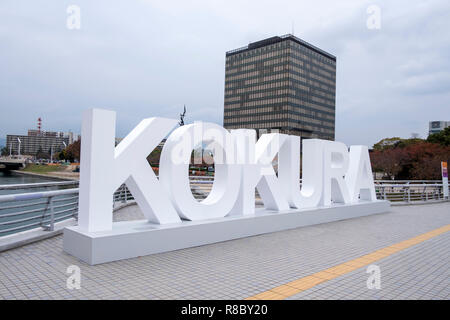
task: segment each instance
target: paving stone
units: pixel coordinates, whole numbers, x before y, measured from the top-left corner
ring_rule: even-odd
[[[312,226],[181,250],[114,262],[91,267],[62,251],[62,235],[0,253],[0,299],[234,299],[242,299],[312,274],[441,227],[450,224],[450,202],[437,204],[395,207],[388,213]],[[369,275],[365,266],[294,295],[288,299],[450,299],[450,273],[450,231],[373,262],[381,268],[381,290],[368,290],[366,284]],[[81,268],[81,289],[68,290],[66,286],[67,268],[72,264]],[[135,206],[128,206],[115,213],[115,220],[139,217],[139,209]]]

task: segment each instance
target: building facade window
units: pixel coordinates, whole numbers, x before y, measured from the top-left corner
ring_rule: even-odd
[[[252,43],[248,47],[227,52],[226,60],[224,110],[224,127],[230,129],[243,128],[270,129],[276,129],[288,134],[297,135],[306,138],[318,138],[334,140],[335,132],[336,58],[329,54],[291,35],[280,37],[275,37]]]

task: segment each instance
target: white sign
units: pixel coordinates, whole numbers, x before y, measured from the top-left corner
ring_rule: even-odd
[[[300,137],[276,133],[263,134],[257,141],[255,130],[243,129],[228,131],[216,124],[199,122],[178,127],[178,120],[155,117],[144,119],[115,147],[115,112],[98,109],[92,109],[83,113],[78,226],[65,231],[65,250],[92,263],[134,256],[234,238],[327,221],[332,221],[355,216],[385,211],[386,205],[375,210],[352,206],[377,202],[367,146],[347,146],[341,142],[313,139],[303,140],[302,165],[302,183],[300,187]],[[92,257],[93,244],[88,254],[78,252],[80,248],[70,243],[78,241],[75,234],[83,234],[92,240],[99,235],[113,237],[120,233],[129,235],[147,228],[140,221],[139,228],[130,223],[126,224],[128,231],[116,231],[125,224],[112,222],[112,199],[114,191],[123,183],[127,185],[148,223],[159,230],[186,226],[187,220],[192,228],[198,221],[207,234],[213,229],[203,222],[212,221],[221,221],[220,232],[203,237],[196,228],[194,238],[176,244],[166,243],[157,248],[137,250],[135,254],[128,253],[114,255],[119,248],[107,247],[110,256],[97,259]],[[196,200],[191,191],[188,173],[192,150],[206,144],[213,154],[215,173],[212,189],[207,198],[201,201]],[[159,179],[155,174],[145,158],[167,136],[160,158]],[[318,208],[331,209],[336,207],[340,214],[316,213],[312,216],[289,216],[281,218],[282,214],[309,212]],[[264,212],[255,210],[255,188],[264,203]],[[274,169],[272,162],[278,155],[278,175]],[[225,231],[232,226],[221,222],[234,221],[233,230]],[[280,218],[275,222],[277,212]]]
[[[372,201],[376,200],[375,192],[368,150],[366,146],[352,146],[349,151],[344,143],[317,139],[303,140],[303,180],[301,190],[299,185],[300,137],[275,133],[265,134],[256,142],[255,130],[242,129],[229,132],[217,124],[200,122],[183,126],[173,130],[177,125],[177,120],[158,118],[145,119],[115,148],[115,112],[94,109],[86,112],[83,117],[81,161],[79,226],[90,232],[112,230],[112,194],[122,183],[126,184],[146,218],[151,222],[160,224],[177,223],[184,219],[193,221],[224,217],[230,215],[251,215],[255,213],[255,187],[261,195],[265,208],[276,211],[324,206],[329,206],[333,203],[353,203],[361,200]],[[188,172],[192,151],[203,143],[207,143],[214,148],[215,178],[211,192],[205,200],[197,201],[191,193]],[[160,161],[159,180],[145,159],[167,134]],[[271,162],[279,154],[278,178]]]

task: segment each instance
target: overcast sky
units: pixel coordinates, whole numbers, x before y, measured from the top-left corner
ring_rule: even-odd
[[[177,118],[185,103],[188,109],[186,121],[203,120],[222,124],[223,116],[225,52],[271,36],[291,33],[294,26],[295,35],[337,56],[336,140],[351,144],[365,144],[371,146],[381,138],[395,136],[408,137],[415,132],[426,138],[429,120],[450,120],[450,4],[449,0],[411,1],[363,1],[359,0],[271,1],[213,1],[159,1],[39,0],[1,0],[0,6],[0,138],[9,133],[22,134],[29,128],[35,128],[37,118],[42,117],[44,130],[80,132],[82,110],[93,107],[117,110],[117,135],[123,137],[143,118],[153,116]],[[381,8],[381,29],[367,29],[367,9],[371,4]],[[81,10],[81,29],[67,29],[68,5],[77,5]]]

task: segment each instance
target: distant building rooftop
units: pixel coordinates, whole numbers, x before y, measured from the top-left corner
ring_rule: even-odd
[[[450,127],[450,121],[430,121],[429,124],[429,134],[437,133],[443,131],[445,128]]]
[[[233,55],[258,48],[266,46],[272,44],[288,40],[291,40],[326,57],[336,61],[336,57],[333,55],[295,36],[291,34],[287,34],[287,35],[271,37],[263,40],[251,43],[247,46],[236,49],[226,52],[226,56],[230,56]]]

